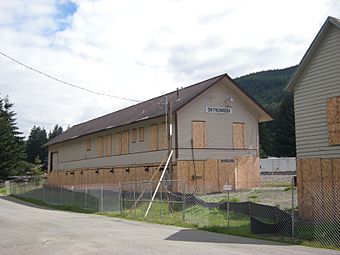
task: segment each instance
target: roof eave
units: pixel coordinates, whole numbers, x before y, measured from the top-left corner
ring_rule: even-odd
[[[335,26],[340,29],[340,21],[330,16],[329,16],[324,23],[315,37],[307,50],[301,60],[298,66],[294,72],[289,80],[287,85],[285,89],[286,91],[293,92],[295,86],[302,72],[305,68],[308,62],[312,56],[315,50],[319,44],[322,39],[324,35],[327,31],[330,25],[331,24]]]

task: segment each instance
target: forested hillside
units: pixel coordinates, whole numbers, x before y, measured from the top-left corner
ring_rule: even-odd
[[[287,68],[283,69],[263,71],[246,75],[235,79],[236,82],[260,103],[272,114],[274,121],[260,124],[260,148],[261,156],[276,156],[280,157],[289,156],[295,156],[295,128],[293,99],[292,95],[288,93],[284,90],[290,78],[297,66]]]
[[[290,77],[293,73],[297,66],[293,66],[288,68],[282,69],[263,71],[246,75],[235,79],[235,81],[259,102],[269,110],[273,107],[279,106],[282,100],[284,89],[287,84]]]

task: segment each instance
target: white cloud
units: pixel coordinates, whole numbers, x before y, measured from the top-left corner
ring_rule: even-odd
[[[337,1],[263,1],[227,1],[217,0],[213,3],[205,1],[184,0],[180,1],[138,1],[82,0],[76,1],[77,8],[75,13],[69,13],[65,7],[69,1],[46,0],[18,1],[0,1],[0,50],[29,65],[66,81],[104,93],[143,100],[218,74],[227,72],[233,77],[260,70],[287,67],[298,63],[322,24],[328,15],[340,17],[340,9]],[[26,136],[33,125],[42,125],[49,130],[56,124],[72,125],[132,104],[131,102],[93,95],[61,84],[32,72],[2,57],[0,57],[0,94],[9,96],[15,107],[19,126]]]

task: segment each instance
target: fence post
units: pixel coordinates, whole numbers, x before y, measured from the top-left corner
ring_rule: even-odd
[[[103,212],[103,202],[104,204],[103,195],[103,182],[101,185],[101,194],[100,205],[101,203],[100,211]]]
[[[43,185],[42,188],[42,200],[45,201],[45,185]]]
[[[60,193],[61,191],[60,197],[61,203],[62,205],[63,197],[63,185],[60,185]]]
[[[87,209],[87,194],[88,192],[87,183],[85,184],[85,188],[84,203],[84,208]]]
[[[185,194],[185,186],[183,189],[183,187],[185,184],[183,181],[182,192],[182,203],[183,209],[182,207],[183,216],[182,214],[183,220],[184,223],[185,221],[185,210],[186,204],[185,199],[186,201]]]
[[[291,228],[292,234],[291,232],[293,239],[294,237],[294,227],[295,229],[294,222],[294,175],[291,180],[291,185],[292,195],[291,200],[292,198],[291,205],[291,222],[292,220],[291,224],[292,230]]]
[[[230,193],[228,192],[230,192],[228,189],[227,194],[227,218],[228,216],[227,221],[227,226],[229,229],[230,225]]]

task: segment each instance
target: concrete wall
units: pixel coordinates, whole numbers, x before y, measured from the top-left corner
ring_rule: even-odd
[[[296,129],[296,134],[297,158],[309,157],[330,158],[340,158],[340,146],[329,146],[328,136],[327,115],[327,99],[333,97],[340,95],[340,29],[331,27],[323,39],[322,44],[317,48],[308,65],[303,72],[294,90],[295,121]]]
[[[260,159],[260,172],[274,173],[287,172],[295,172],[296,170],[296,159],[295,157],[292,157],[288,158],[270,158]]]
[[[192,136],[192,121],[205,121],[207,132],[207,149],[197,149],[194,151],[196,160],[218,159],[231,159],[236,156],[245,155],[249,155],[256,156],[258,152],[258,117],[252,106],[245,103],[246,102],[238,90],[231,86],[231,81],[223,80],[223,81],[207,90],[183,108],[179,110],[177,118],[178,120],[178,160],[192,160],[191,142]],[[235,150],[233,144],[233,122],[240,122],[245,124],[245,150]],[[229,106],[233,109],[231,114],[211,113],[206,113],[206,106],[213,106],[224,107]],[[232,102],[227,99],[230,97],[234,98]]]

